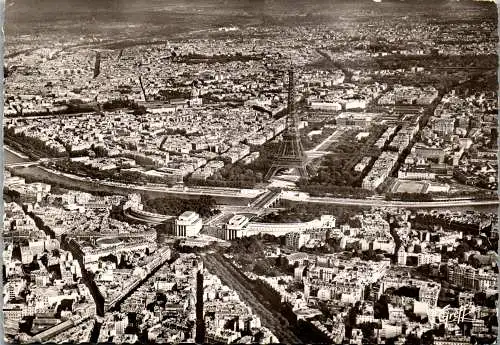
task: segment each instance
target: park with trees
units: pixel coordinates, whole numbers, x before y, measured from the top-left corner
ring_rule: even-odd
[[[194,211],[204,218],[210,217],[220,212],[217,206],[215,199],[211,196],[207,196],[203,195],[195,199],[183,199],[176,197],[150,198],[146,194],[143,199],[144,210],[149,212],[173,216],[177,217],[186,211]]]

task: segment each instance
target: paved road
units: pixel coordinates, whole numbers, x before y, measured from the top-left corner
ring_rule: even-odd
[[[273,334],[275,334],[280,342],[290,344],[299,344],[303,342],[294,334],[295,330],[290,326],[288,322],[280,313],[276,311],[269,305],[264,305],[265,297],[261,295],[250,286],[241,272],[237,271],[221,254],[210,254],[202,256],[206,268],[212,273],[217,275],[223,283],[238,292],[239,296],[261,319],[263,326],[269,328]]]
[[[498,200],[460,200],[438,201],[419,202],[401,201],[389,201],[377,199],[358,199],[340,198],[318,197],[312,197],[304,200],[283,196],[282,199],[308,203],[321,203],[345,205],[362,206],[385,207],[423,208],[448,207],[478,206],[499,205],[500,201]]]
[[[3,166],[6,168],[25,168],[27,167],[39,165],[40,163],[39,161],[36,161],[32,162],[25,162],[6,164]]]
[[[500,205],[500,200],[472,200],[468,199],[460,200],[451,200],[418,202],[410,201],[389,201],[381,199],[366,199],[344,198],[322,197],[312,197],[305,199],[300,199],[282,195],[280,199],[285,199],[305,203],[322,203],[359,206],[390,207],[423,208],[444,207],[458,207],[471,206],[494,205]],[[192,190],[184,191],[174,190],[164,187],[165,188],[151,187],[141,187],[135,186],[133,188],[175,193],[207,195],[219,196],[225,194],[214,187],[212,191],[206,190],[201,192]],[[243,195],[239,195],[235,193],[227,193],[226,196],[239,197],[243,197]]]
[[[22,153],[12,148],[7,145],[4,144],[4,150],[8,151],[10,153],[15,156],[16,156],[21,159],[25,161],[29,160],[30,158]]]
[[[124,216],[127,218],[144,223],[156,225],[163,224],[169,219],[173,218],[175,216],[167,216],[159,214],[151,214],[135,212],[134,211],[130,209],[126,209],[125,211],[124,209]]]
[[[223,197],[228,197],[245,198],[251,200],[255,195],[249,195],[241,193],[239,190],[229,190],[215,187],[208,189],[204,189],[190,188],[185,190],[183,189],[173,187],[152,185],[134,185],[110,181],[101,181],[75,175],[61,172],[56,170],[40,167],[45,171],[56,176],[59,175],[73,180],[111,187],[115,187],[119,188],[128,189],[132,192],[137,191],[150,191],[166,193],[192,195],[207,195]]]
[[[433,208],[477,206],[500,205],[500,200],[459,200],[418,202],[408,201],[388,201],[380,199],[364,199],[344,198],[322,197],[313,197],[301,199],[283,195],[280,198],[303,203],[320,203],[359,206],[376,207],[394,207],[417,208]],[[151,191],[165,193],[192,195],[209,195],[219,197],[245,198],[249,200],[257,195],[249,195],[240,193],[236,190],[230,190],[213,187],[200,190],[193,188],[185,190],[174,188],[155,186],[149,186],[129,185],[122,183],[107,181],[96,181],[81,177],[52,170],[42,167],[46,172],[56,175],[60,175],[72,179],[95,184],[121,188],[128,189],[132,192],[137,191]]]
[[[252,206],[257,209],[260,210],[265,208],[276,201],[281,195],[281,191],[269,191],[260,199],[255,202]]]

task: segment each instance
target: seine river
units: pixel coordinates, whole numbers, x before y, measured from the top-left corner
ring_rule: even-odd
[[[16,155],[5,149],[3,150],[4,158],[3,157],[5,164],[10,164],[24,162],[29,160],[19,157]]]
[[[102,191],[107,192],[125,194],[131,192],[127,189],[105,186],[97,186],[91,182],[78,181],[62,176],[50,173],[37,167],[30,167],[26,168],[16,169],[16,174],[34,179],[40,179],[43,181],[50,181],[67,188],[75,188],[90,192]],[[490,206],[459,207],[445,208],[451,211],[461,211],[472,210],[482,212],[498,212],[498,208],[495,206],[490,205]],[[216,196],[215,198],[217,202],[221,204],[242,205],[247,204],[250,199],[234,197],[222,197]],[[197,195],[174,194],[172,193],[152,192],[148,191],[147,193],[153,197],[167,197],[165,196],[177,197],[187,199],[198,198]],[[20,163],[18,162],[29,161],[17,156],[10,152],[4,149],[4,158],[5,164]]]
[[[15,174],[23,177],[48,183],[56,184],[61,187],[65,188],[82,190],[88,192],[103,192],[121,194],[128,194],[131,192],[129,189],[109,186],[97,185],[89,181],[83,181],[71,179],[67,177],[51,173],[35,166],[23,168],[15,168]],[[141,193],[146,194],[154,198],[163,197],[167,197],[189,199],[198,199],[199,195],[178,194],[152,191],[140,191]],[[214,198],[218,204],[222,204],[239,205],[243,206],[250,202],[252,199],[235,197],[214,196]],[[4,160],[5,164],[10,164],[28,161],[30,159],[24,159],[4,149]]]

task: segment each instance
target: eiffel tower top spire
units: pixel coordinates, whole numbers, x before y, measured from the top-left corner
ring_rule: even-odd
[[[298,122],[297,115],[295,111],[295,88],[294,73],[294,69],[292,65],[288,70],[288,88],[287,111],[287,134],[292,134],[299,133],[298,128]]]

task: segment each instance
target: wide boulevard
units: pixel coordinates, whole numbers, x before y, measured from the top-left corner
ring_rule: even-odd
[[[266,302],[266,298],[253,288],[247,278],[220,254],[210,253],[206,255],[202,255],[203,260],[206,267],[210,272],[217,275],[223,283],[238,292],[240,296],[252,309],[261,319],[263,326],[267,327],[277,336],[279,341],[288,344],[297,344],[302,343],[294,331],[296,331],[279,311],[272,307],[270,303]]]

